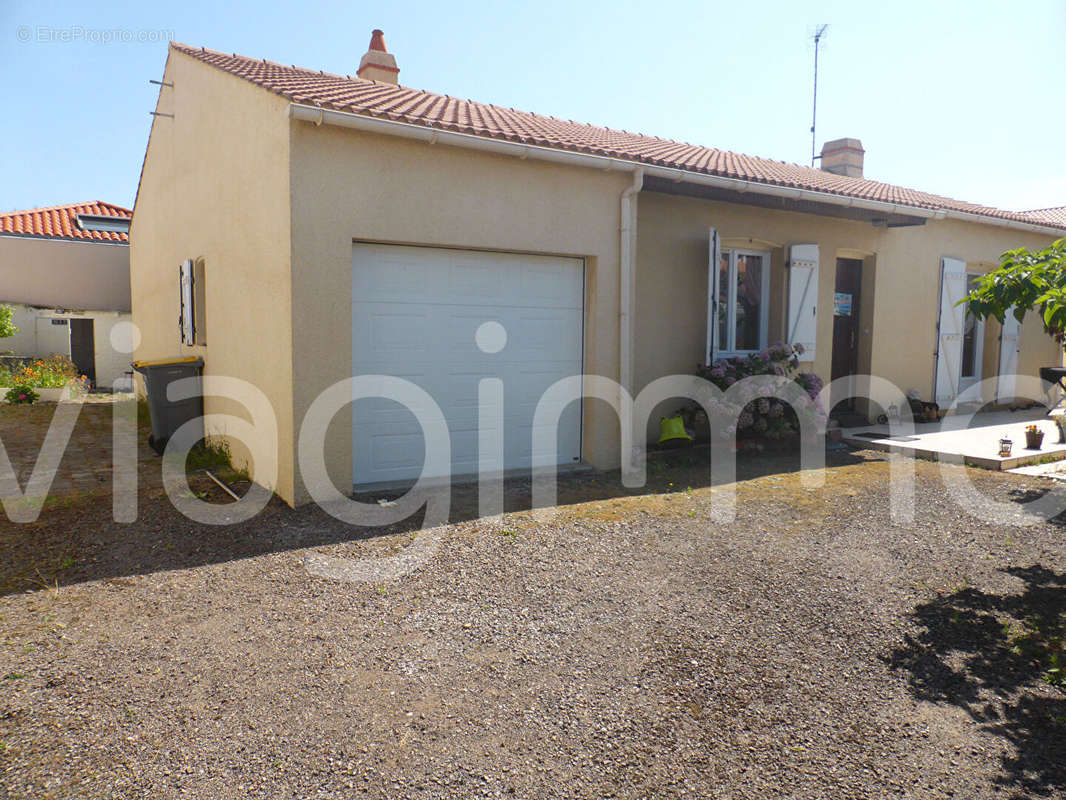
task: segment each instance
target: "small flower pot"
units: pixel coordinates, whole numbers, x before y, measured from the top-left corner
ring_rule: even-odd
[[[1026,431],[1026,443],[1027,449],[1034,450],[1040,450],[1044,436],[1043,431],[1038,430],[1036,431]]]

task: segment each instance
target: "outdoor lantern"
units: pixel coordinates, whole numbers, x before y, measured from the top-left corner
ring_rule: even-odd
[[[660,429],[661,433],[658,443],[661,445],[670,442],[690,442],[694,439],[689,435],[684,426],[683,417],[679,414],[674,416],[661,418],[660,423]]]

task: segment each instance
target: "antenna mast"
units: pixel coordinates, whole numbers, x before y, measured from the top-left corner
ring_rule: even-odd
[[[813,37],[814,41],[814,82],[812,112],[812,123],[810,131],[812,136],[811,165],[813,167],[818,156],[816,154],[816,124],[817,102],[818,68],[818,59],[820,43],[828,27],[828,24],[822,24],[817,27]]]

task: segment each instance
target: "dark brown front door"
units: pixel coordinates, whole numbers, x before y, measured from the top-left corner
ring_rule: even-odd
[[[85,375],[95,386],[95,362],[94,323],[93,319],[73,318],[70,321],[70,343],[71,359],[81,375]]]
[[[838,259],[835,280],[833,338],[831,372],[832,380],[857,374],[860,295],[862,272],[862,260]]]

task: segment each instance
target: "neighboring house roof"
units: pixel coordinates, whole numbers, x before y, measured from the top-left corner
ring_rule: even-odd
[[[1008,211],[970,203],[876,181],[838,175],[814,168],[560,119],[389,84],[295,67],[171,42],[171,48],[298,103],[413,124],[532,145],[598,155],[719,176],[933,210],[948,210],[1031,224],[1037,221],[1029,213]],[[1066,221],[1051,221],[1052,225],[1066,228]]]
[[[128,233],[110,230],[91,230],[78,221],[78,216],[129,219],[133,215],[131,210],[117,205],[100,201],[32,209],[23,211],[0,213],[0,235],[13,235],[31,237],[108,242],[129,244]]]
[[[1048,208],[1033,210],[1024,212],[1029,218],[1042,222],[1066,228],[1066,206]]]

